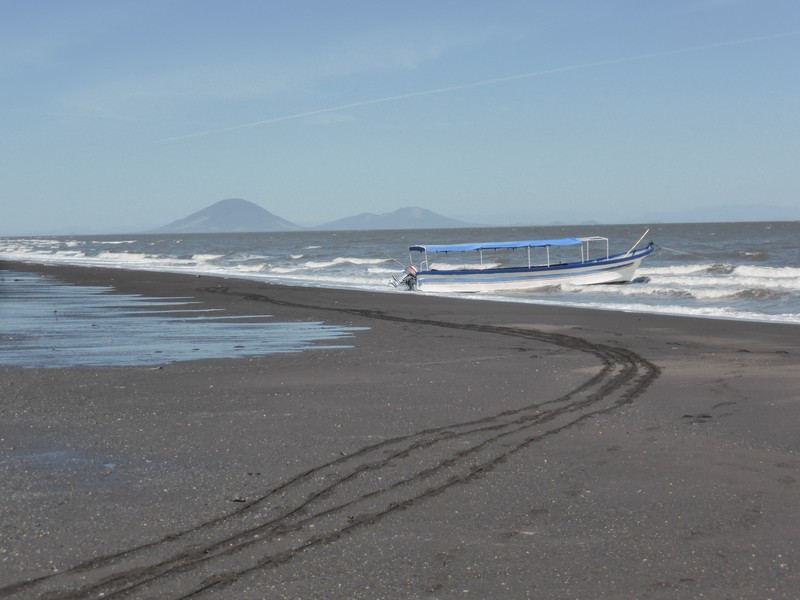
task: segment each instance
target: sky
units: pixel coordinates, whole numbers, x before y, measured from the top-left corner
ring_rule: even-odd
[[[491,225],[602,222],[691,221],[704,214],[800,217],[800,3],[796,0],[402,0],[225,0],[0,0],[0,235],[136,232],[158,227],[227,198],[243,198],[299,225],[316,225],[364,212],[382,213],[417,205],[454,218]]]

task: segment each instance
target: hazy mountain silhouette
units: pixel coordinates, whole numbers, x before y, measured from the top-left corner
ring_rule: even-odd
[[[226,199],[215,203],[204,209],[154,230],[153,233],[190,233],[257,232],[294,231],[303,229],[297,225],[272,213],[253,203],[242,199]]]
[[[306,229],[270,212],[251,202],[241,199],[226,199],[215,203],[208,207],[152,231],[152,233],[216,233],[297,231]],[[407,207],[383,214],[365,213],[341,219],[312,228],[316,230],[342,230],[448,228],[471,227],[476,225],[455,219],[449,218],[429,210],[417,207]]]
[[[376,214],[367,212],[337,220],[314,228],[322,230],[410,229],[423,228],[448,228],[471,227],[475,225],[447,217],[426,209],[417,207],[406,207],[388,213]]]

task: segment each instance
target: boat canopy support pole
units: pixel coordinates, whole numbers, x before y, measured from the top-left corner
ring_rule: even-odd
[[[605,258],[608,259],[610,256],[610,247],[608,238],[599,236],[590,236],[592,237],[578,238],[582,241],[581,248],[581,257],[583,262],[587,262],[601,259],[599,257],[592,259],[590,249],[590,242],[594,241],[605,242],[606,250]]]
[[[429,270],[428,254],[426,249],[424,252],[424,261],[420,263],[420,270]]]

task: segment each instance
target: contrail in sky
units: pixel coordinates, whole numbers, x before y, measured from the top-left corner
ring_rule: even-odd
[[[158,140],[156,143],[164,143],[206,136],[243,129],[257,127],[365,106],[394,102],[406,99],[457,91],[486,86],[507,82],[596,67],[653,59],[705,50],[753,43],[786,37],[800,35],[800,30],[778,34],[740,39],[678,49],[574,65],[494,78],[462,84],[389,96],[345,104],[299,113],[183,135]]]

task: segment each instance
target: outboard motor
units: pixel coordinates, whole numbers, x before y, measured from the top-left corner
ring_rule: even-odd
[[[408,290],[412,290],[416,289],[417,279],[417,269],[412,265],[405,268],[405,274],[402,279],[399,280],[393,276],[391,283],[394,287],[398,287],[402,285],[406,286]]]

